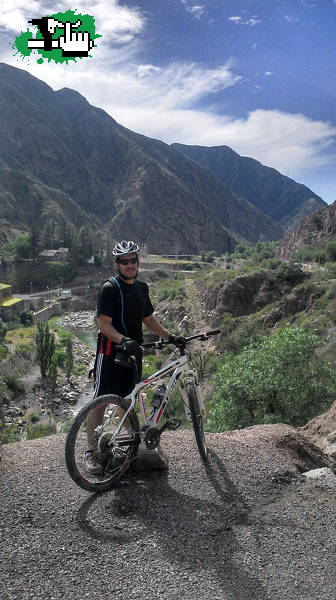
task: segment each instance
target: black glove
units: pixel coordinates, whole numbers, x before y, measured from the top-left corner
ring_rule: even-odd
[[[138,354],[140,350],[138,343],[134,340],[128,337],[123,337],[121,341],[121,345],[123,346],[123,350],[130,356],[133,356]]]
[[[186,347],[187,341],[185,337],[172,334],[170,334],[168,340],[169,342],[174,344],[176,346],[181,349],[183,349]]]

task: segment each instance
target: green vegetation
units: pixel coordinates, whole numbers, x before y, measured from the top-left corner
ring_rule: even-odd
[[[4,342],[7,332],[8,329],[6,324],[0,319],[0,344],[2,344]]]
[[[39,424],[41,423],[35,425],[27,426],[26,430],[26,434],[27,440],[34,440],[39,438],[48,436],[56,433],[56,423]]]
[[[18,380],[16,376],[12,375],[8,375],[4,377],[3,376],[3,380],[5,384],[6,384],[8,388],[15,396],[24,393],[25,389],[23,383]]]
[[[327,364],[316,358],[316,350],[323,344],[319,336],[312,332],[296,326],[288,326],[268,337],[263,336],[249,344],[236,354],[232,353],[226,355],[215,379],[216,387],[210,407],[207,428],[212,431],[225,431],[230,429],[246,427],[250,425],[283,422],[296,426],[301,425],[328,407],[336,396],[336,375]]]
[[[54,334],[50,333],[49,329],[48,322],[43,323],[43,322],[38,321],[36,330],[35,339],[36,348],[35,355],[35,362],[39,365],[42,377],[46,376],[51,363],[55,348],[55,343]]]
[[[5,444],[12,443],[20,441],[22,435],[19,426],[14,424],[15,425],[4,425],[6,424],[0,422],[0,446]]]
[[[69,336],[66,341],[66,349],[65,366],[67,381],[69,382],[71,374],[72,374],[73,370],[74,362],[73,351],[73,347],[72,336]]]

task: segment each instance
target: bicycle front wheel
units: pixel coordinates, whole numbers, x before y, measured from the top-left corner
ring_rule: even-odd
[[[188,381],[187,385],[187,389],[189,406],[193,427],[198,448],[200,455],[204,461],[207,459],[207,450],[205,440],[205,436],[203,428],[203,419],[201,410],[197,396],[196,389],[193,381]]]
[[[104,395],[93,399],[78,413],[73,422],[67,437],[65,449],[66,464],[70,475],[74,482],[85,490],[96,492],[101,492],[112,488],[117,481],[124,475],[136,455],[140,441],[139,423],[134,410],[129,413],[120,432],[116,433],[121,420],[129,406],[130,402],[119,396],[113,395]],[[92,452],[91,457],[86,454],[89,448]]]

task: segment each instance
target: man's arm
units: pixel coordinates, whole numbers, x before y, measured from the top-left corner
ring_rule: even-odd
[[[120,344],[122,339],[125,337],[124,335],[119,333],[112,325],[112,318],[107,316],[101,313],[98,317],[98,322],[100,331],[109,339],[116,344]]]
[[[162,337],[167,340],[168,339],[170,334],[159,322],[153,315],[148,316],[150,317],[144,317],[143,322],[146,326],[148,328],[154,333],[161,337]]]

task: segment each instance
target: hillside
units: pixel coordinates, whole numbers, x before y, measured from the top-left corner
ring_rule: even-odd
[[[68,196],[71,200],[66,213],[60,202],[54,217],[57,221],[78,221],[77,213],[82,211],[82,220],[89,220],[110,232],[112,238],[129,237],[149,245],[152,252],[172,252],[178,247],[179,251],[190,252],[213,249],[220,253],[234,247],[238,240],[278,239],[281,233],[280,228],[248,202],[233,195],[210,173],[165,144],[135,134],[120,126],[105,112],[90,105],[85,98],[73,90],[65,89],[55,92],[47,85],[22,70],[2,64],[0,68],[0,165],[29,177]],[[0,181],[2,196],[8,205],[13,206],[5,176]],[[21,202],[19,197],[17,229],[25,230],[30,223],[21,218]],[[1,223],[2,240],[8,240],[12,234],[7,228],[7,221]],[[18,187],[27,194],[27,200],[31,202],[31,190],[22,186]],[[48,194],[42,195],[43,213]]]
[[[227,146],[208,147],[173,144],[174,148],[208,169],[232,192],[246,199],[286,230],[294,230],[305,216],[326,206],[325,202],[308,188],[283,175],[274,169],[265,166],[256,160],[248,157],[242,157]]]
[[[333,204],[323,209],[316,212],[305,219],[296,230],[286,236],[282,241],[277,250],[276,254],[280,259],[288,259],[292,253],[299,250],[303,245],[312,246],[321,245],[329,241],[335,241],[336,237],[336,201]]]

